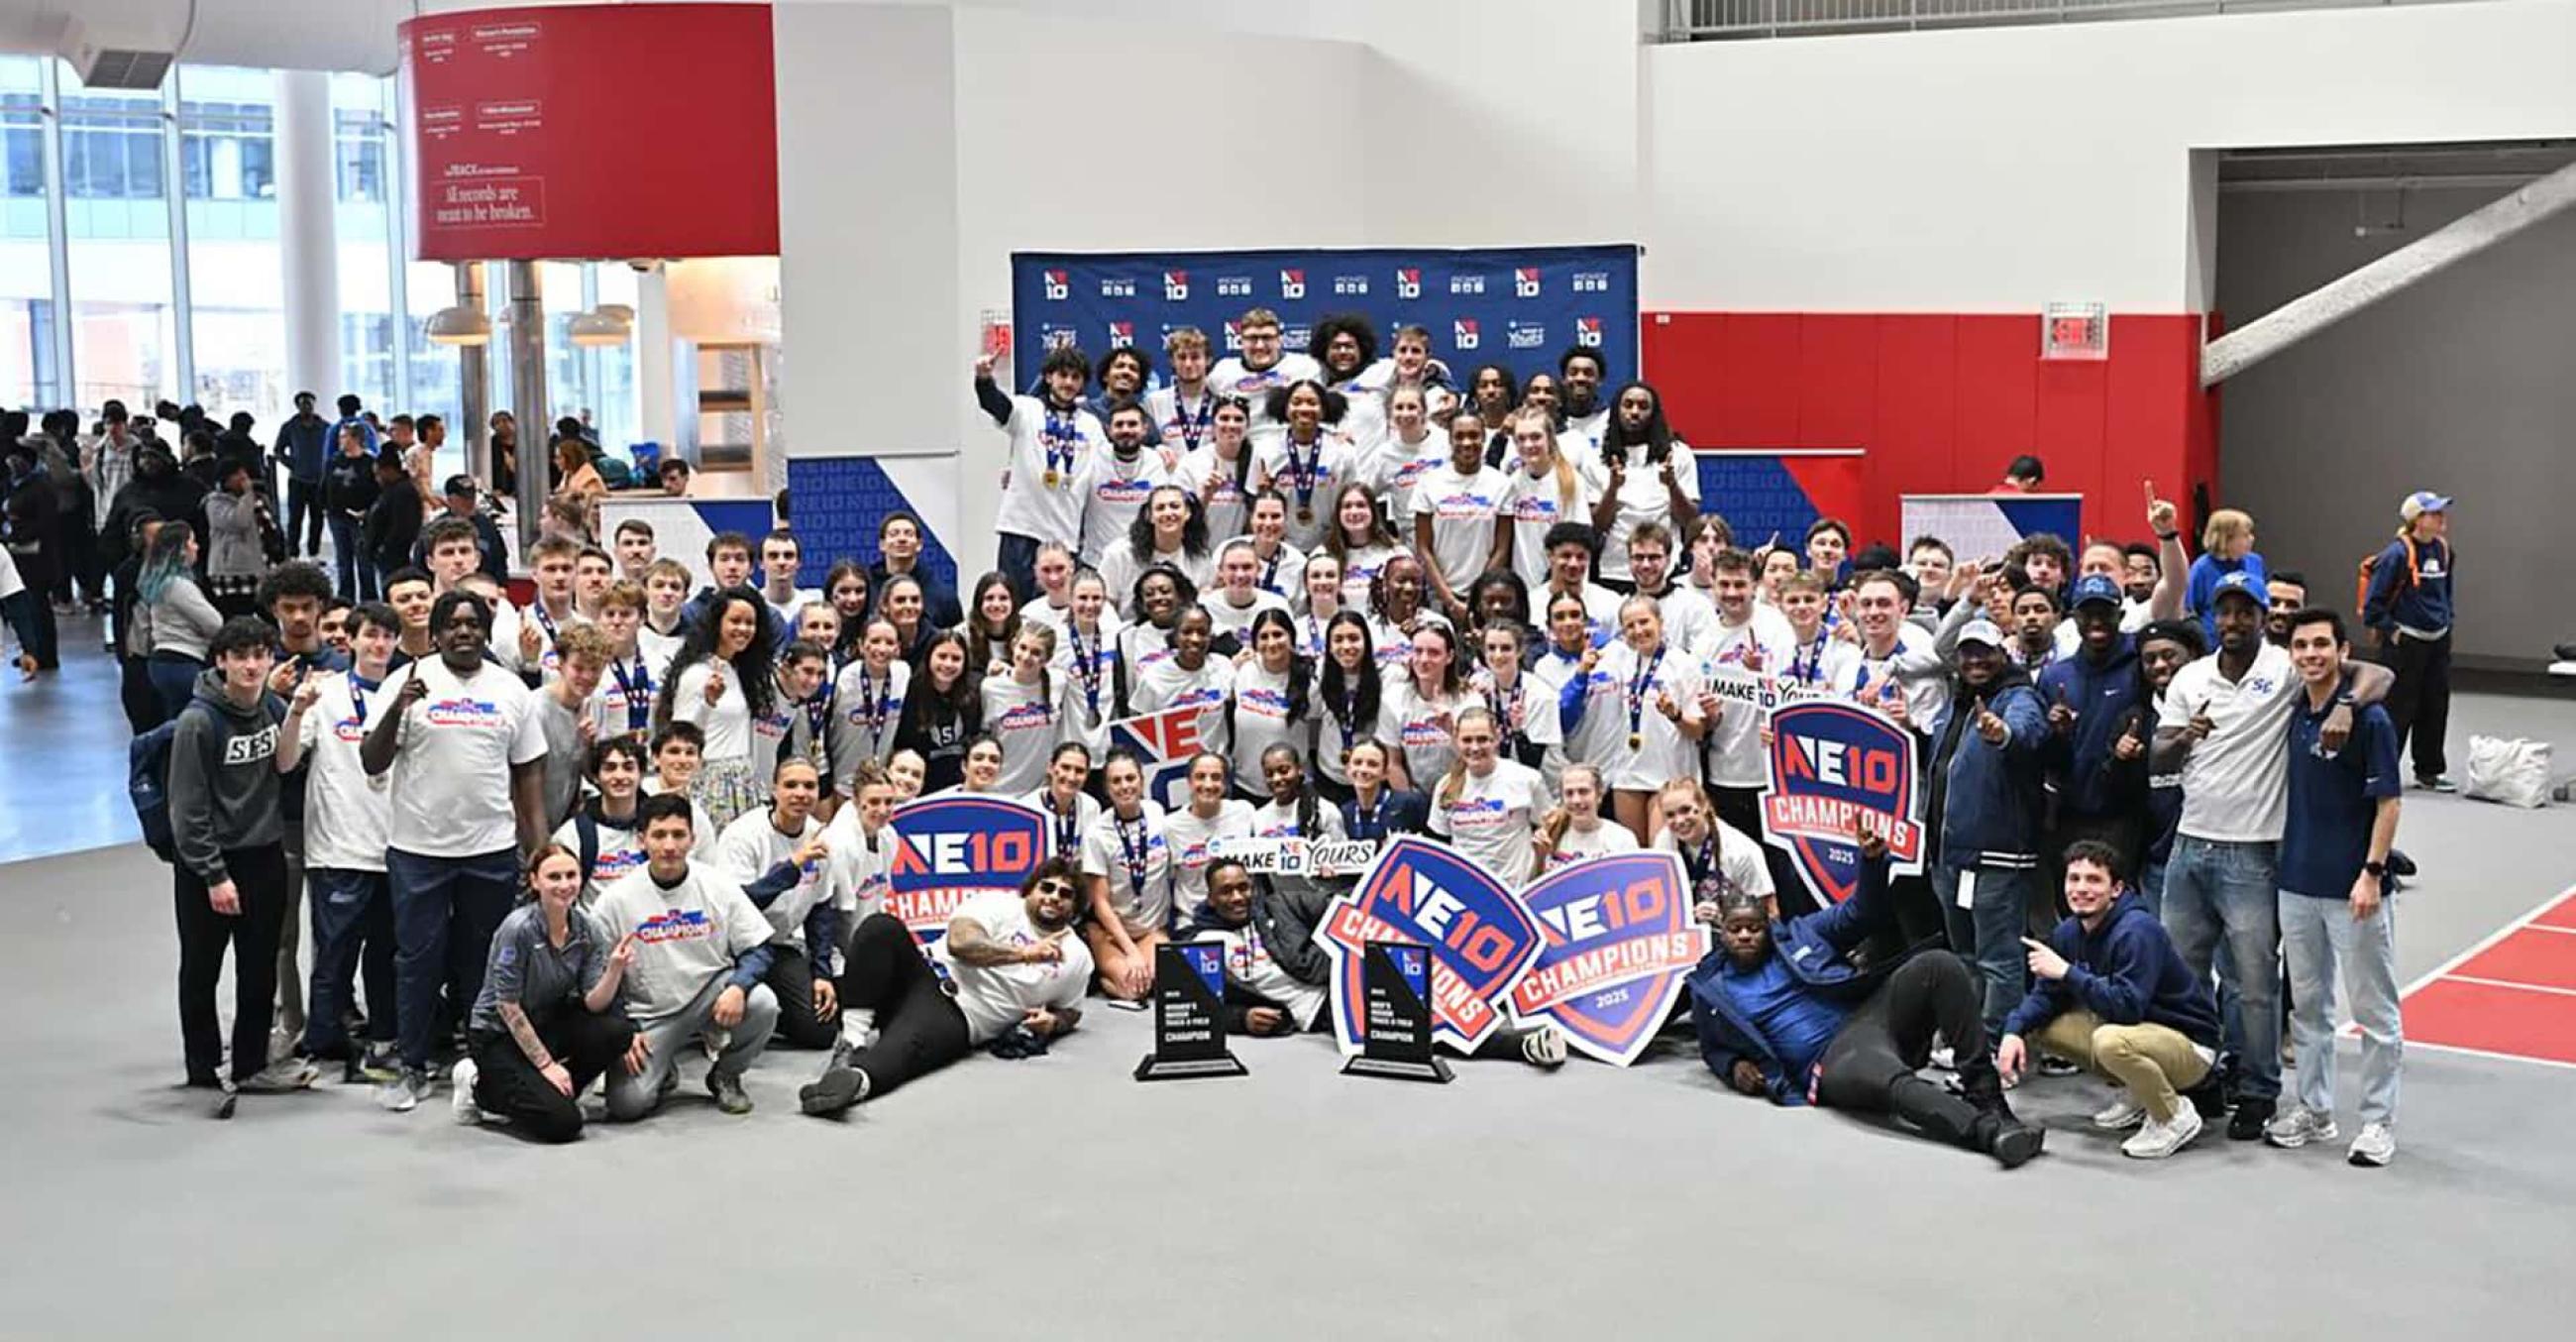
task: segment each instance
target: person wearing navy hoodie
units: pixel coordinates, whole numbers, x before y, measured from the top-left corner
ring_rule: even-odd
[[[2135,642],[2120,630],[2124,595],[2117,580],[2097,573],[2077,580],[2071,605],[2078,639],[2075,654],[2050,663],[2037,676],[2037,688],[2051,730],[2040,757],[2056,799],[2056,814],[2044,847],[2050,878],[2061,876],[2064,849],[2078,840],[2091,839],[2110,844],[2132,871],[2141,847],[2146,795],[2143,769],[2114,770],[2111,766],[2120,741],[2135,730],[2145,691]],[[2136,730],[2133,739],[2142,744],[2152,730]]]
[[[2013,1116],[1987,1049],[1975,978],[1960,959],[1933,949],[1874,964],[1866,954],[1874,931],[1889,923],[1885,843],[1865,827],[1857,836],[1863,859],[1852,899],[1784,922],[1770,920],[1761,895],[1737,889],[1695,907],[1694,917],[1716,925],[1718,945],[1688,978],[1693,1028],[1706,1066],[1734,1090],[1786,1106],[1815,1105],[1858,1112],[1894,1113],[1928,1136],[1990,1155],[2010,1169],[2040,1153],[2045,1134]],[[1953,1046],[1959,1061],[1960,1093],[1916,1075],[1929,1059],[1936,1031]]]
[[[2125,1093],[2091,1119],[2094,1127],[2112,1132],[2143,1124],[2121,1147],[2125,1155],[2160,1160],[2189,1143],[2202,1129],[2203,1097],[2189,1092],[2208,1090],[2221,1036],[2219,1014],[2204,974],[2193,972],[2145,900],[2122,881],[2109,846],[2085,840],[2068,848],[2064,894],[2072,912],[2045,941],[2027,940],[2027,965],[2037,984],[2005,1022],[1995,1064],[2007,1080],[2018,1075],[2037,1048],[2097,1071],[2123,1086]]]
[[[289,910],[277,769],[274,764],[284,706],[266,687],[273,667],[270,628],[256,617],[234,617],[208,640],[209,665],[178,717],[170,746],[168,804],[175,851],[173,886],[180,941],[179,1004],[188,1085],[220,1089],[216,1118],[232,1117],[237,1089],[270,1092],[307,1088],[317,1075],[311,1066],[291,1057],[270,1064],[270,1029],[277,984],[278,937]],[[235,996],[230,1070],[226,1073],[216,995],[227,947],[232,949]]]
[[[1983,1015],[1988,1034],[1993,1034],[2022,999],[2025,984],[2020,947],[2037,868],[2042,747],[2049,735],[2048,722],[2028,677],[2005,653],[2005,635],[1990,620],[1971,620],[1959,634],[1953,697],[1930,759],[1926,827],[1938,840],[1930,882],[1944,913],[1951,950],[1978,966],[1986,980]]]
[[[2453,555],[2447,539],[2447,512],[2453,500],[2430,491],[2417,491],[2401,503],[2402,530],[2372,561],[2362,604],[2362,622],[2377,635],[2384,664],[2397,675],[2386,706],[2402,751],[2412,737],[2413,774],[2418,786],[2444,793],[2455,789],[2446,772],[2445,740],[2449,705],[2453,617]]]

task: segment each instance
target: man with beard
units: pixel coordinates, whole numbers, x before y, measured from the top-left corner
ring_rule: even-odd
[[[1564,433],[1578,436],[1597,454],[1611,408],[1601,397],[1600,392],[1606,381],[1606,358],[1598,347],[1571,346],[1561,353],[1558,362],[1559,380],[1562,388],[1560,405]]]
[[[2075,587],[2073,621],[2079,635],[2074,653],[2047,666],[2036,679],[2050,730],[2041,758],[2056,799],[2056,819],[2045,846],[2052,890],[2062,885],[2062,855],[2071,843],[2089,839],[2107,844],[2119,857],[2121,871],[2138,871],[2140,819],[2145,799],[2143,769],[2118,770],[2114,756],[2121,740],[2142,741],[2147,733],[2133,735],[2145,693],[2133,638],[2121,632],[2123,593],[2115,579],[2095,573],[2079,579]]]
[[[1286,1035],[1326,1027],[1330,962],[1314,937],[1329,892],[1311,882],[1298,882],[1296,895],[1267,881],[1257,883],[1239,859],[1217,858],[1204,869],[1208,897],[1182,932],[1181,939],[1214,942],[1223,947],[1224,998],[1229,1032],[1257,1036]]]
[[[860,923],[847,945],[838,993],[843,1010],[874,1012],[875,1032],[869,1043],[835,1059],[799,1096],[804,1113],[830,1116],[956,1062],[979,1045],[1014,1059],[1044,1052],[1050,1041],[1075,1028],[1082,1016],[1079,1003],[1093,974],[1092,954],[1072,926],[1080,904],[1074,867],[1060,856],[1046,860],[1030,873],[1017,894],[991,892],[966,901],[926,958],[908,928],[890,914],[876,912]]]
[[[1759,895],[1736,889],[1696,906],[1695,915],[1716,927],[1718,945],[1689,977],[1693,1022],[1705,1064],[1734,1090],[1785,1105],[1809,1104],[1858,1112],[1895,1114],[1927,1136],[1991,1156],[2009,1170],[2040,1153],[2045,1135],[2013,1116],[1988,1053],[1974,976],[1959,959],[1933,949],[1911,955],[1889,967],[1857,964],[1853,952],[1869,942],[1872,925],[1888,917],[1885,842],[1865,829],[1857,835],[1863,859],[1852,899],[1784,923],[1769,918]],[[1959,1057],[1960,1094],[1916,1074],[1930,1057],[1936,1031]]]
[[[2029,677],[2008,659],[2004,634],[1989,621],[1977,618],[1960,631],[1957,651],[1958,669],[1943,727],[1935,736],[1927,770],[1926,830],[1938,837],[1930,878],[1945,917],[1950,948],[1982,969],[1985,979],[1983,1018],[1988,1036],[1994,1036],[2023,996],[2023,936],[2037,860],[2041,775],[2040,752],[2050,729]]]
[[[2287,649],[2290,643],[2292,618],[2308,605],[2308,585],[2303,573],[2290,570],[2277,570],[2266,575],[2267,614],[2265,624],[2265,638],[2271,645]]]

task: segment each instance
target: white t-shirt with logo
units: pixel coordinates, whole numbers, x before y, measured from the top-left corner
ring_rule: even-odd
[[[1291,717],[1289,697],[1290,672],[1270,672],[1257,657],[1239,665],[1234,672],[1230,756],[1236,784],[1244,790],[1267,793],[1260,757],[1272,746],[1285,743],[1294,749],[1302,765],[1306,760],[1310,735],[1307,725],[1317,710],[1311,680],[1301,714]]]
[[[616,937],[635,936],[634,960],[623,976],[622,991],[629,1015],[640,1027],[648,1027],[684,1011],[714,979],[729,974],[740,957],[772,940],[774,927],[730,876],[694,861],[676,886],[663,888],[648,869],[638,869],[602,891],[593,911]]]
[[[1457,758],[1453,730],[1455,714],[1477,702],[1471,691],[1452,696],[1424,696],[1410,676],[1386,679],[1383,683],[1376,722],[1378,740],[1401,757],[1407,778],[1416,790],[1427,791]]]
[[[1314,442],[1293,445],[1284,426],[1257,431],[1251,440],[1259,476],[1280,493],[1287,505],[1286,541],[1310,552],[1323,538],[1332,524],[1335,500],[1342,486],[1358,479],[1358,451],[1352,440],[1327,425]]]
[[[1570,497],[1552,468],[1533,478],[1516,461],[1508,468],[1500,515],[1501,523],[1512,526],[1510,566],[1534,592],[1548,584],[1549,569],[1545,535],[1554,524],[1566,521],[1589,522],[1591,505],[1598,495],[1592,480],[1576,468]]]
[[[1230,748],[1226,731],[1226,705],[1231,695],[1235,668],[1230,660],[1210,653],[1195,672],[1183,666],[1177,654],[1155,662],[1136,675],[1131,690],[1131,705],[1138,715],[1174,708],[1198,707],[1196,726],[1201,749],[1224,753]]]
[[[1637,851],[1640,845],[1627,827],[1607,819],[1600,819],[1588,832],[1569,825],[1550,854],[1547,866],[1549,871],[1596,857]]]
[[[979,1045],[992,1041],[1023,1020],[1028,1009],[1041,1007],[1054,1011],[1079,1005],[1094,971],[1092,956],[1079,934],[1060,937],[1061,960],[976,967],[955,959],[947,937],[934,944],[931,952],[947,969],[957,991],[954,999],[970,1030],[970,1038]],[[1045,940],[1028,917],[1022,898],[1011,892],[990,892],[963,903],[955,915],[978,924],[990,940],[1008,947],[1026,947]]]
[[[1171,853],[1162,806],[1149,799],[1142,801],[1136,819],[1121,819],[1113,808],[1105,808],[1083,837],[1081,868],[1084,875],[1105,878],[1111,905],[1133,938],[1170,925],[1175,905],[1171,875]]]
[[[1084,563],[1097,567],[1109,543],[1124,537],[1154,488],[1172,481],[1173,473],[1164,466],[1162,454],[1151,446],[1141,446],[1133,461],[1122,461],[1110,445],[1092,455],[1079,486],[1082,504],[1078,552]]]
[[[889,887],[893,846],[900,841],[889,827],[879,830],[871,847],[860,823],[858,805],[844,805],[822,832],[830,851],[825,873],[827,887],[824,897],[846,916],[845,927],[854,927],[858,921],[882,910]]]
[[[2179,669],[2156,706],[2162,726],[2180,726],[2204,711],[2216,724],[2210,735],[2192,746],[2182,769],[2183,807],[2176,831],[2185,836],[2220,842],[2266,842],[2280,839],[2285,829],[2290,721],[2304,688],[2287,651],[2266,641],[2261,645],[2242,680],[2231,682],[2219,671],[2219,654],[2204,656]]]
[[[910,665],[898,657],[880,675],[860,660],[841,670],[834,687],[835,712],[829,736],[830,757],[835,761],[836,789],[842,796],[853,796],[857,764],[866,759],[883,765],[892,755],[911,676]]]
[[[1251,468],[1255,450],[1248,438],[1238,446],[1238,457],[1231,459],[1220,456],[1212,439],[1184,456],[1173,473],[1173,481],[1201,501],[1211,538],[1220,539],[1249,534],[1248,508],[1258,478]],[[1172,429],[1166,428],[1163,446],[1176,450],[1182,445]],[[1244,471],[1239,484],[1236,472],[1239,463]],[[1212,493],[1208,488],[1210,479],[1217,481]]]
[[[1283,352],[1277,362],[1257,372],[1248,368],[1239,356],[1228,356],[1211,366],[1206,385],[1222,394],[1243,399],[1248,403],[1251,422],[1256,427],[1270,423],[1267,408],[1268,397],[1272,390],[1303,380],[1323,381],[1321,365],[1314,357],[1303,353]]]
[[[389,776],[369,778],[360,759],[360,749],[371,716],[389,702],[381,691],[359,688],[350,672],[321,677],[318,698],[300,719],[300,749],[308,767],[304,828],[307,868],[372,872],[384,872],[390,812]]]
[[[1423,475],[1415,486],[1411,501],[1413,518],[1430,518],[1432,546],[1426,559],[1437,567],[1455,593],[1464,596],[1471,583],[1486,570],[1493,551],[1496,516],[1510,488],[1502,473],[1482,467],[1472,476],[1461,475],[1447,464]]]
[[[1371,544],[1349,550],[1343,557],[1342,601],[1345,608],[1365,613],[1371,609],[1370,590],[1374,579],[1387,563],[1401,554],[1410,553],[1405,548]]]
[[[541,760],[548,749],[535,693],[507,668],[483,661],[469,677],[458,677],[440,657],[409,663],[391,675],[381,690],[386,710],[398,702],[405,686],[416,677],[428,687],[428,695],[405,712],[398,730],[398,754],[387,773],[391,798],[388,846],[425,857],[460,858],[516,849],[517,835],[510,769]],[[380,711],[370,695],[370,714]]]
[[[1027,792],[1044,783],[1052,751],[1060,741],[1080,738],[1074,727],[1082,685],[1071,676],[1050,668],[1041,684],[1022,684],[1010,673],[985,677],[980,687],[983,731],[994,736],[1002,745],[1003,763],[997,790],[1015,794]]]
[[[1647,462],[1642,447],[1631,447],[1618,494],[1616,510],[1602,544],[1597,570],[1605,578],[1625,580],[1632,576],[1628,556],[1628,538],[1640,523],[1652,520],[1674,531],[1671,494],[1662,477],[1662,464]],[[1682,495],[1696,505],[1700,502],[1701,490],[1695,460],[1688,446],[1677,439],[1670,445],[1675,484]],[[1605,485],[1609,477],[1606,462],[1602,468]]]
[[[1760,843],[1722,821],[1711,818],[1711,834],[1716,845],[1717,871],[1724,881],[1749,894],[1769,898],[1775,893],[1766,857]],[[1718,892],[1715,883],[1702,874],[1694,874],[1692,867],[1705,845],[1682,845],[1668,828],[1658,828],[1648,846],[1650,850],[1685,854],[1685,876],[1695,884],[1692,897],[1695,902],[1713,899]]]
[[[1661,655],[1640,653],[1622,641],[1605,648],[1597,667],[1609,678],[1613,692],[1606,704],[1596,699],[1587,705],[1586,718],[1607,708],[1613,713],[1615,726],[1609,758],[1603,763],[1607,785],[1616,790],[1653,791],[1674,778],[1697,778],[1697,744],[1683,734],[1680,723],[1666,716],[1659,705],[1665,696],[1685,711],[1692,711],[1701,681],[1696,659],[1666,642]]]
[[[1081,408],[1051,413],[1039,399],[1025,395],[1011,395],[1012,414],[1002,427],[1011,441],[996,525],[998,532],[1038,539],[1068,540],[1081,535],[1082,476],[1093,454],[1107,451],[1106,431],[1096,416]],[[1045,482],[1051,466],[1056,480],[1052,488]]]
[[[632,872],[642,869],[647,860],[631,815],[624,823],[600,819],[593,826],[597,845],[581,896],[584,907],[594,906],[600,892]],[[567,820],[550,837],[580,857],[583,851],[580,816],[588,810],[588,803]],[[691,803],[696,815],[693,821],[693,854],[705,852],[716,836],[702,809]]]
[[[763,807],[741,815],[723,829],[709,858],[739,884],[748,884],[766,874],[772,867],[791,858],[799,845],[824,831],[824,824],[809,815],[796,835],[782,834],[773,823],[769,808]],[[780,942],[802,948],[805,944],[804,925],[807,914],[832,894],[825,863],[817,860],[800,871],[797,885],[777,897],[763,912]]]
[[[1692,646],[1702,660],[1706,683],[1724,703],[1718,720],[1708,726],[1703,742],[1711,781],[1723,787],[1761,787],[1768,779],[1768,766],[1759,731],[1766,716],[1760,705],[1762,680],[1785,671],[1791,659],[1794,637],[1786,619],[1774,610],[1756,605],[1744,625],[1728,626],[1720,616],[1708,635]],[[1758,670],[1750,665],[1757,650],[1761,664]]]
[[[1171,854],[1171,871],[1175,902],[1183,919],[1194,917],[1206,899],[1205,871],[1218,843],[1252,834],[1254,809],[1248,802],[1230,799],[1221,802],[1216,816],[1204,819],[1186,806],[1165,814],[1164,832]]]
[[[1220,587],[1201,592],[1197,604],[1210,615],[1214,636],[1232,635],[1241,646],[1248,649],[1252,646],[1251,625],[1263,610],[1275,609],[1288,614],[1290,607],[1286,597],[1255,587],[1250,604],[1239,607],[1232,604],[1231,593]]]
[[[1552,804],[1538,772],[1504,758],[1483,778],[1467,773],[1456,798],[1443,802],[1440,781],[1424,781],[1422,789],[1434,794],[1427,826],[1510,888],[1517,889],[1529,881],[1537,868],[1532,829]]]
[[[1427,474],[1447,468],[1450,458],[1447,439],[1437,432],[1427,432],[1419,442],[1407,443],[1391,432],[1378,439],[1361,464],[1361,476],[1384,503],[1392,518],[1400,520],[1413,516],[1413,492],[1420,479]]]

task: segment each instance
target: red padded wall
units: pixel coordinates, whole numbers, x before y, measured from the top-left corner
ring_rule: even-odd
[[[1645,376],[1663,391],[1676,433],[1697,446],[1762,448],[1859,446],[1868,450],[1868,509],[1852,521],[1865,538],[1899,542],[1897,496],[1910,492],[1980,492],[1994,484],[2012,456],[2034,451],[2047,462],[2049,491],[2085,493],[2087,533],[2124,540],[2145,534],[2140,481],[2152,479],[2167,497],[2186,502],[2193,483],[2215,483],[2216,401],[2197,384],[2201,318],[2196,315],[2115,315],[2108,361],[2044,363],[2040,358],[2037,315],[1710,313],[1647,313],[1643,319]]]

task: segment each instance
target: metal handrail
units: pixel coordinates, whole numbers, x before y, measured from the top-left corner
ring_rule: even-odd
[[[2250,13],[2300,9],[2454,2],[2450,0],[1665,0],[1663,40],[1670,42],[1848,34],[1966,27],[2065,23]]]

